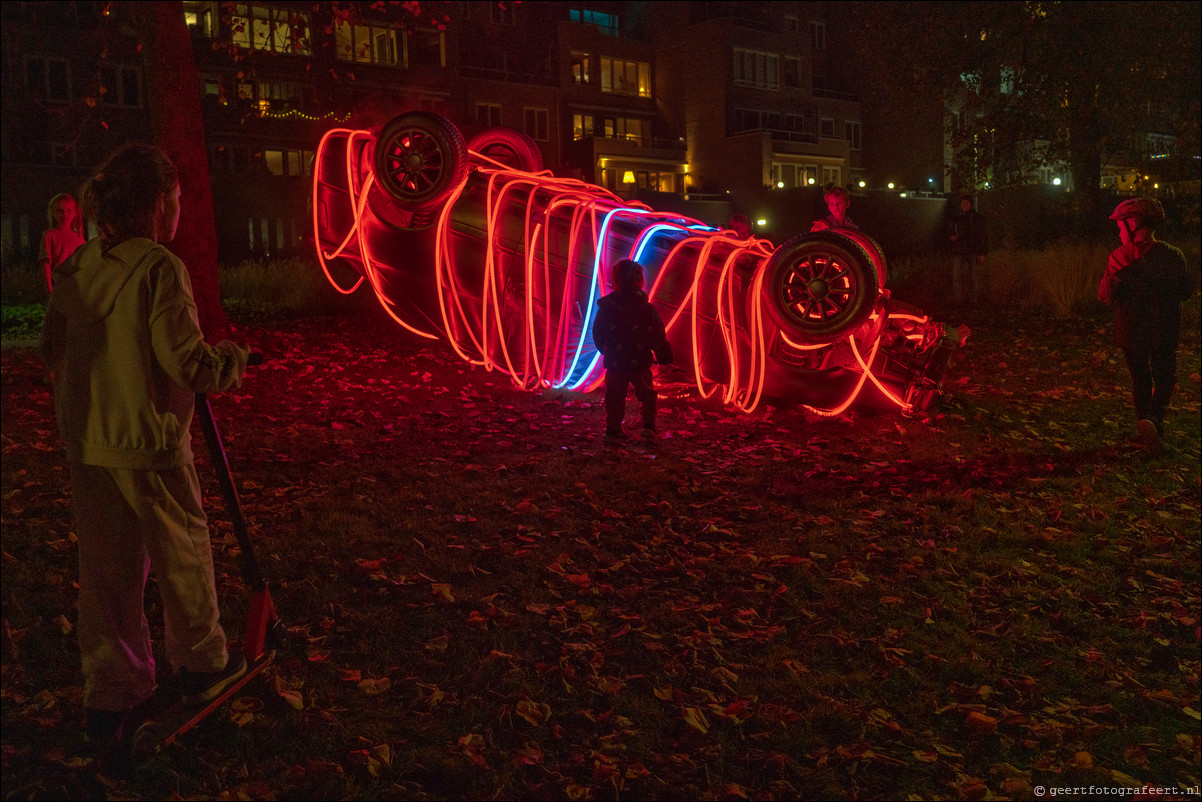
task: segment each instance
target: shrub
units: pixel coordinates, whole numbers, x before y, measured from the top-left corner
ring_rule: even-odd
[[[258,261],[247,260],[231,267],[222,267],[219,272],[220,289],[224,308],[231,317],[244,321],[283,319],[325,312],[337,293],[329,284],[319,266],[311,260],[295,257],[275,260],[265,264]]]
[[[1064,318],[1087,312],[1097,304],[1096,293],[1110,250],[1118,243],[1080,242],[1063,241],[1038,249],[997,249],[988,254],[984,273],[985,291],[990,306],[1044,309],[1058,317]],[[920,307],[938,306],[950,300],[951,270],[952,257],[948,255],[899,258],[889,263],[889,285],[897,297]],[[1196,233],[1191,237],[1165,238],[1183,250],[1196,289],[1199,272],[1200,236]],[[1188,325],[1197,324],[1199,303],[1191,302],[1182,306],[1183,321]]]
[[[39,304],[7,305],[7,302],[0,310],[0,331],[6,339],[33,339],[39,337],[46,306]]]
[[[1040,306],[1049,306],[1056,316],[1063,318],[1070,317],[1084,305],[1096,304],[1098,285],[1107,263],[1109,249],[1106,245],[1088,244],[1059,245],[1047,249],[1030,275],[1032,301],[1038,300]]]

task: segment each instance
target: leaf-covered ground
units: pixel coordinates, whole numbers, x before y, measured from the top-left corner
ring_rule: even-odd
[[[1199,335],[1191,330],[1181,351],[1180,383],[1162,457],[1134,447],[1125,373],[1103,317],[1061,323],[999,315],[972,319],[973,335],[946,380],[947,397],[922,418],[854,415],[822,420],[795,408],[742,415],[687,398],[663,408],[660,441],[624,449],[603,445],[600,394],[529,393],[366,315],[352,322],[314,319],[236,333],[270,359],[237,391],[212,398],[247,518],[289,637],[267,679],[132,777],[108,777],[81,754],[81,688],[74,634],[76,569],[68,486],[42,366],[28,347],[3,351],[3,794],[5,799],[797,799],[1027,799],[1037,786],[1194,787],[1199,784]],[[238,638],[246,607],[236,543],[197,431],[227,629]]]

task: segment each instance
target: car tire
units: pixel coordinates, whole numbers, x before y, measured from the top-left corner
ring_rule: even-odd
[[[472,137],[468,142],[468,150],[486,157],[493,161],[485,161],[482,166],[496,167],[492,162],[498,162],[511,169],[529,172],[540,172],[543,168],[543,156],[534,140],[522,131],[505,127],[498,127],[485,130]]]
[[[761,296],[770,317],[786,337],[801,344],[830,343],[862,326],[871,314],[881,290],[882,271],[878,270],[871,255],[857,242],[836,232],[827,230],[791,238],[777,248],[766,264]]]
[[[376,138],[372,162],[377,182],[403,209],[416,213],[441,205],[466,178],[469,162],[466,143],[459,129],[443,116],[429,112],[415,111],[401,114],[387,123]]]
[[[859,246],[869,258],[876,273],[878,288],[882,290],[886,287],[887,269],[887,263],[882,249],[875,239],[857,230],[835,230],[831,232],[847,238]]]

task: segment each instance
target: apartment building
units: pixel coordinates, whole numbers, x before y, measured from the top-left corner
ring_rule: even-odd
[[[834,184],[857,186],[864,172],[860,102],[854,95],[824,83],[827,44],[823,2],[422,2],[418,18],[403,3],[222,3],[182,2],[200,79],[203,121],[223,261],[305,251],[311,160],[323,133],[333,128],[371,128],[406,110],[422,109],[444,114],[469,137],[485,127],[506,126],[522,130],[538,144],[547,169],[604,186],[624,197],[677,198],[682,205],[703,197],[740,207],[771,192]],[[90,167],[121,142],[149,137],[144,61],[135,24],[121,17],[123,3],[4,3],[3,230],[5,263],[32,260],[49,197],[78,186]]]
[[[856,96],[815,85],[815,65],[820,63],[826,47],[825,24],[820,16],[822,3],[654,3],[656,73],[660,78],[664,116],[682,131],[688,150],[691,189],[748,198],[768,188],[783,189],[831,184],[856,185],[861,177],[862,120]]]

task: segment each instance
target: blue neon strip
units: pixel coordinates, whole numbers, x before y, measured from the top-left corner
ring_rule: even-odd
[[[677,231],[681,230],[679,226],[670,224],[658,224],[648,228],[633,259],[643,265],[643,254],[654,238],[654,236],[657,232],[666,230]],[[649,277],[648,284],[653,283],[653,277]],[[655,265],[657,272],[660,265]]]
[[[590,331],[593,318],[601,259],[606,247],[606,239],[609,233],[610,222],[615,214],[622,212],[636,211],[623,207],[616,207],[608,212],[603,219],[596,245],[593,272],[590,282],[590,288],[589,297],[582,325],[581,334],[577,342],[575,354],[563,380],[556,385],[556,389],[562,388],[569,383],[583,352],[586,333]],[[567,389],[575,390],[582,384],[588,376],[587,372],[572,383]],[[591,372],[595,359],[589,367]]]

